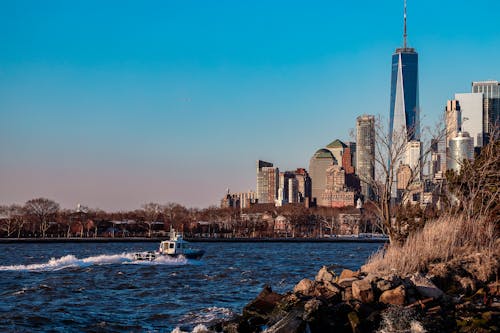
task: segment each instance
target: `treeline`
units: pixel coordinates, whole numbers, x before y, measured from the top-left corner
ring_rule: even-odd
[[[342,220],[341,215],[353,216],[357,232],[380,233],[384,231],[376,215],[375,209],[368,203],[362,211],[352,208],[328,208],[324,207],[308,208],[300,204],[291,204],[279,207],[269,204],[258,204],[246,209],[220,208],[213,206],[204,209],[188,208],[176,203],[161,204],[157,203],[148,203],[135,210],[115,212],[110,212],[78,206],[75,210],[63,209],[53,200],[45,198],[38,198],[27,201],[24,205],[13,204],[0,207],[0,237],[20,238],[39,237],[45,238],[64,237],[146,237],[165,236],[171,227],[184,232],[189,237],[318,237],[340,233]],[[399,218],[408,222],[409,226],[417,227],[426,220],[435,216],[435,212],[431,209],[422,210],[417,206],[408,206],[398,212]]]

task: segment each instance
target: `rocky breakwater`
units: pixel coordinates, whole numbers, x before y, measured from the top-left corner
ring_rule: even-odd
[[[498,332],[500,328],[500,282],[495,282],[481,285],[468,283],[461,284],[453,283],[447,284],[442,279],[435,283],[432,276],[417,274],[402,277],[397,275],[381,276],[357,271],[343,270],[339,276],[333,270],[325,266],[320,269],[314,280],[304,279],[299,282],[292,291],[283,295],[273,292],[269,286],[265,286],[261,293],[244,308],[242,315],[228,322],[220,323],[212,329],[217,332],[242,333],[265,332],[269,333],[336,332]],[[436,284],[442,283],[439,288]]]

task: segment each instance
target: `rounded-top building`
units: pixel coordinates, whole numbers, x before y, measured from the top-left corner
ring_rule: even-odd
[[[327,176],[326,170],[333,165],[337,164],[336,160],[332,153],[327,149],[318,149],[315,153],[310,160],[309,169],[309,174],[311,179],[312,187],[312,196],[313,200],[316,199],[316,203],[320,201],[323,193],[326,188],[327,180]]]

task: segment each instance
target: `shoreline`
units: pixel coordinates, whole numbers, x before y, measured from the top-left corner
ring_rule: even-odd
[[[338,237],[332,238],[186,238],[186,241],[194,243],[385,243],[389,241],[385,239],[372,238]],[[97,238],[0,238],[0,244],[27,243],[127,243],[150,242],[160,242],[166,238],[151,238],[139,237],[117,238],[111,238],[99,237]]]

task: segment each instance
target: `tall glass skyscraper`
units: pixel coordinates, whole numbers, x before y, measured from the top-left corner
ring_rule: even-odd
[[[406,16],[406,2],[405,0],[404,13],[404,40],[402,48],[397,48],[392,57],[391,91],[390,104],[390,125],[389,129],[390,139],[393,140],[402,131],[406,131],[407,135],[407,141],[420,140],[420,120],[419,99],[418,76],[418,54],[414,48],[407,47]]]

